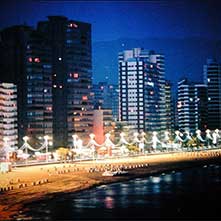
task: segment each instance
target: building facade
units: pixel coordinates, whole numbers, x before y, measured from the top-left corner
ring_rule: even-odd
[[[165,96],[165,76],[164,57],[162,54],[158,54],[153,51],[147,51],[140,48],[133,48],[135,49],[123,51],[119,53],[118,61],[119,65],[119,108],[120,112],[119,115],[121,121],[125,121],[132,125],[136,130],[141,131],[159,131],[166,130]]]
[[[179,130],[186,131],[194,132],[198,129],[204,131],[208,128],[207,123],[207,86],[204,84],[200,84],[191,82],[186,79],[184,79],[178,82],[178,99],[177,103],[178,121],[178,126]]]
[[[93,123],[92,96],[91,90],[92,86],[92,72],[91,49],[91,25],[87,23],[70,20],[63,16],[48,16],[48,20],[39,22],[37,30],[42,33],[48,38],[52,52],[52,82],[53,86],[52,90],[53,104],[53,128],[54,146],[63,146],[72,145],[72,135],[76,134],[83,139],[88,137],[92,130]]]
[[[204,82],[207,86],[208,90],[208,128],[213,130],[216,129],[221,129],[221,63],[218,63],[216,60],[212,59],[208,59],[206,65],[204,65],[204,70],[203,68],[204,74]]]
[[[17,88],[14,84],[10,83],[0,83],[0,148],[16,149],[18,144],[18,137],[17,118]]]
[[[32,142],[33,145],[40,145],[41,139],[46,135],[52,137],[53,133],[52,112],[53,105],[52,102],[52,81],[51,74],[52,70],[51,59],[51,51],[47,41],[41,34],[34,30],[30,35],[29,39],[27,43],[26,56],[25,64],[26,76],[26,89],[25,93],[26,111],[26,130],[25,135],[29,137],[29,142]]]
[[[173,129],[174,131],[175,118],[174,120],[175,114],[174,116],[173,101],[171,88],[172,86],[170,81],[166,81],[165,86],[165,103],[166,119],[166,130],[172,131]]]
[[[54,147],[72,145],[72,135],[77,134],[82,138],[87,137],[92,131],[93,114],[92,107],[92,76],[91,53],[91,25],[87,23],[70,20],[62,16],[49,16],[47,21],[42,21],[38,23],[37,30],[27,26],[15,26],[1,30],[0,51],[0,69],[1,75],[0,80],[15,83],[18,88],[18,118],[19,146],[23,143],[23,137],[28,136],[36,144],[40,141],[39,138],[48,135],[52,137]]]
[[[7,82],[13,82],[17,87],[18,122],[19,147],[23,144],[23,136],[29,136],[29,142],[35,144],[39,142],[39,137],[46,135],[52,136],[52,108],[51,85],[51,62],[50,58],[51,54],[46,38],[35,30],[27,26],[12,26],[14,27],[7,28],[1,31],[0,53],[1,59],[0,67],[1,77],[1,81],[5,80]]]

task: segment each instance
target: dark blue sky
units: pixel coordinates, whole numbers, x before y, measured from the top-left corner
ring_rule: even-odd
[[[46,20],[48,15],[63,15],[71,19],[92,23],[93,61],[93,78],[95,82],[104,80],[107,75],[111,83],[117,83],[117,58],[119,50],[129,49],[132,47],[143,47],[165,54],[166,62],[166,77],[176,85],[177,80],[182,76],[186,76],[196,80],[202,80],[202,72],[206,59],[221,54],[221,1],[217,0],[182,0],[122,1],[65,1],[53,0],[49,1],[29,0],[1,0],[0,5],[0,28],[18,24],[25,24],[35,26],[39,20]],[[136,39],[131,41],[126,39]],[[155,39],[159,37],[159,41]]]
[[[3,0],[3,4],[1,0],[0,15],[0,28],[16,24],[21,24],[25,22],[29,25],[35,26],[39,20],[44,20],[47,15],[64,15],[72,19],[88,22],[92,24],[92,41],[112,40],[124,37],[136,38],[143,37],[184,37],[197,36],[209,38],[221,38],[220,24],[221,18],[220,8],[221,4],[217,1],[210,0],[208,1],[203,0],[199,1],[175,0],[168,1],[164,0],[158,1],[76,1],[61,1],[17,0]]]

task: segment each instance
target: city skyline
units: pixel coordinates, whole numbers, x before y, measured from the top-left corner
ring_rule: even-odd
[[[92,42],[93,24],[80,21],[72,16],[71,17],[52,15],[48,15],[43,19],[39,19],[33,27],[25,25],[17,25],[8,27],[1,30],[1,80],[10,82],[10,75],[13,83],[18,84],[18,124],[20,144],[24,135],[29,134],[40,138],[46,134],[53,135],[56,146],[67,145],[72,145],[72,133],[89,133],[92,126],[93,87],[96,83],[96,74],[92,70],[92,59],[98,59],[92,52]],[[116,78],[119,86],[120,109],[119,120],[130,122],[139,131],[152,131],[171,130],[173,124],[169,114],[164,110],[170,110],[173,105],[171,90],[172,85],[177,86],[167,73],[179,80],[176,75],[180,71],[174,72],[168,71],[167,67],[170,50],[164,50],[161,44],[160,49],[154,44],[149,47],[145,47],[138,41],[138,47],[132,47],[127,44],[113,45],[115,52],[104,48],[102,52],[104,56],[110,53],[113,60],[106,59],[115,69],[120,68],[118,73],[108,73]],[[106,96],[103,101],[103,108],[117,108],[116,104],[106,103],[115,96],[111,90],[107,92],[100,90],[103,86],[98,85],[95,95],[99,105],[102,96]],[[119,11],[124,7],[129,7],[136,3],[120,2]],[[100,82],[112,83],[105,72]],[[176,2],[175,6],[186,10],[187,4]],[[139,77],[130,71],[131,65],[139,72]],[[198,77],[193,74],[187,75],[184,68],[182,74],[190,80],[192,76]],[[166,1],[160,1],[158,8],[170,4]],[[145,37],[145,28],[143,28],[143,34],[136,33],[130,37],[136,36]],[[206,60],[217,53],[205,53]],[[112,4],[101,2],[103,7],[109,5],[117,7],[116,3]],[[189,35],[187,30],[186,34],[183,33],[182,37],[194,37],[198,35]],[[204,60],[203,65],[196,61],[195,65],[201,68],[203,73]],[[170,80],[170,84],[166,95],[166,80]],[[101,60],[97,66],[107,68]],[[173,67],[179,66],[179,62],[175,59]],[[136,9],[142,11],[140,2]],[[137,28],[140,29],[141,22],[137,22]],[[194,52],[189,51],[189,60]],[[119,54],[118,64],[114,62]],[[121,29],[125,28],[122,19]],[[183,45],[176,45],[175,48],[183,47]],[[200,51],[197,51],[199,57],[202,58]],[[136,62],[141,66],[138,70]],[[141,2],[145,4],[152,5],[147,2]],[[209,37],[204,33],[202,37]],[[163,102],[167,98],[167,105]],[[125,10],[129,17],[130,12]],[[47,2],[34,2],[38,4]],[[196,82],[202,82],[202,78]],[[196,129],[202,129],[196,125]],[[185,46],[189,47],[188,41]],[[99,6],[96,2],[95,8]],[[167,120],[165,114],[169,117]],[[191,3],[189,6],[194,7]]]

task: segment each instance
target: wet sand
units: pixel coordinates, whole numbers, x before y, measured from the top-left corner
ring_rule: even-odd
[[[78,162],[76,163],[57,164],[38,166],[34,166],[14,168],[13,171],[5,174],[0,174],[0,188],[2,188],[0,194],[0,220],[11,220],[28,209],[24,205],[43,199],[58,197],[62,194],[84,190],[99,185],[126,180],[134,178],[162,172],[170,170],[176,170],[203,164],[221,162],[221,150],[208,150],[206,151],[163,154],[133,157],[128,158]],[[106,168],[105,167],[114,168],[122,167],[130,173],[124,176],[105,177],[101,175]]]

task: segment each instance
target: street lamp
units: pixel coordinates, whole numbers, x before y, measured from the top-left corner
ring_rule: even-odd
[[[77,144],[77,137],[79,137],[75,134],[72,135],[73,141],[73,146],[76,150]]]
[[[109,158],[111,154],[111,143],[110,138],[111,134],[110,133],[106,133],[105,135],[107,144],[106,147],[107,145],[107,151]]]
[[[25,147],[26,159],[25,163],[26,161],[26,165],[27,165],[28,151],[28,147],[27,142],[29,138],[28,136],[24,136],[23,138]]]
[[[49,136],[47,135],[45,135],[44,138],[46,150],[46,162],[48,162],[48,144]]]
[[[92,140],[96,137],[95,136],[92,132],[89,136]]]
[[[3,138],[4,144],[3,148],[4,147],[5,156],[8,161],[9,156],[8,155],[8,144],[9,138],[7,137],[5,137]]]
[[[94,140],[95,136],[92,132],[89,136],[91,140],[90,141],[91,145],[92,143],[91,147],[93,158],[93,162],[95,159],[95,150],[96,152],[95,141]]]
[[[24,136],[23,139],[26,144],[29,138],[28,136]]]

